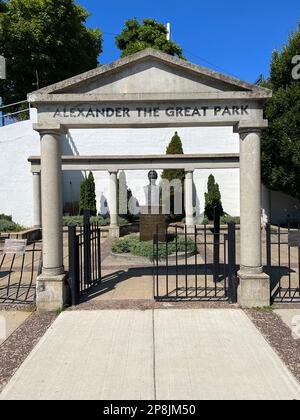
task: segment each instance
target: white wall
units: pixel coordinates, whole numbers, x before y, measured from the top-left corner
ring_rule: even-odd
[[[39,135],[32,130],[32,123],[28,121],[18,123],[0,128],[0,213],[4,213],[8,215],[12,215],[15,221],[27,227],[32,225],[32,178],[30,165],[27,160],[30,155],[35,155],[39,154]]]

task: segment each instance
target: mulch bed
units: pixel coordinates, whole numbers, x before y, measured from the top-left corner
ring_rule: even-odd
[[[39,314],[35,313],[30,317],[0,346],[0,391],[1,391],[37,344],[56,318],[58,316],[54,313],[46,314]]]
[[[300,339],[296,340],[293,338],[291,330],[288,327],[281,319],[278,315],[272,312],[268,312],[256,310],[244,310],[254,324],[263,335],[271,346],[277,353],[281,359],[294,375],[300,383]]]

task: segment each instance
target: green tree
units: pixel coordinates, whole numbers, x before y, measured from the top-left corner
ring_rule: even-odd
[[[101,31],[89,29],[85,26],[86,21],[90,14],[86,9],[78,5],[72,0],[8,0],[5,4],[1,1],[0,10],[5,12],[0,14],[0,54],[7,59],[7,80],[2,83],[0,94],[6,104],[26,99],[26,94],[37,89],[37,78],[40,88],[57,82],[96,67],[98,63],[98,57],[102,50],[102,38]]]
[[[0,13],[4,13],[6,10],[6,4],[4,0],[0,0]]]
[[[121,56],[125,57],[147,48],[154,48],[170,55],[179,57],[180,58],[184,58],[182,51],[182,48],[172,41],[167,40],[167,29],[165,25],[153,19],[144,19],[141,25],[136,18],[125,21],[125,27],[120,35],[116,37],[116,45],[122,51]]]
[[[224,214],[219,186],[215,181],[214,175],[210,175],[208,181],[207,189],[207,193],[205,193],[205,214],[209,220],[213,220],[214,218],[214,208],[216,207],[219,209],[221,217]]]
[[[95,183],[93,174],[90,172],[87,178],[84,179],[81,184],[80,189],[80,214],[82,215],[84,210],[89,209],[92,217],[97,215],[96,195],[95,188]]]
[[[270,76],[267,80],[263,80],[260,84],[273,90],[273,98],[265,105],[265,115],[269,122],[269,129],[264,132],[262,139],[262,176],[264,184],[269,188],[273,190],[282,191],[296,198],[300,199],[300,95],[300,80],[293,79],[293,67],[296,65],[292,63],[293,57],[300,54],[300,23],[298,30],[290,35],[286,46],[284,46],[281,52],[275,51],[272,58]]]
[[[163,171],[162,175],[162,179],[168,180],[170,183],[174,180],[179,180],[181,183],[181,189],[183,193],[182,200],[182,204],[184,200],[184,191],[185,171],[183,170],[169,169]],[[171,140],[168,146],[166,152],[167,155],[183,155],[184,153],[182,142],[180,137],[176,131],[174,135]],[[171,187],[170,205],[171,213],[171,217],[177,219],[174,214],[174,205],[175,193],[179,193],[172,188]],[[181,215],[176,215],[179,216]]]

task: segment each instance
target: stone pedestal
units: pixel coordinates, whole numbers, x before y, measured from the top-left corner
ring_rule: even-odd
[[[140,241],[151,241],[154,239],[154,235],[158,233],[159,237],[159,241],[164,242],[166,241],[166,233],[167,227],[166,216],[164,213],[164,209],[162,206],[156,207],[150,207],[146,206],[141,208],[140,223]]]
[[[268,307],[270,304],[270,279],[268,275],[264,273],[258,274],[246,274],[239,271],[238,275],[240,282],[238,290],[238,302],[241,307],[247,308],[251,308]]]
[[[109,237],[113,239],[117,239],[120,238],[120,226],[109,226]]]
[[[50,312],[62,310],[66,305],[69,301],[70,294],[69,287],[66,274],[55,276],[48,277],[42,274],[37,279],[37,295],[36,300],[37,308],[39,312]]]

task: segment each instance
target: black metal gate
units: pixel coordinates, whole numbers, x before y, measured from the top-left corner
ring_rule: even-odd
[[[291,226],[289,225],[285,227],[279,226],[271,226],[269,223],[266,227],[266,271],[269,275],[271,279],[271,302],[281,302],[287,303],[292,302],[300,302],[300,226]]]
[[[101,265],[101,229],[97,223],[91,224],[90,221],[90,211],[84,211],[84,221],[83,226],[71,225],[69,227],[68,239],[69,241],[69,281],[71,292],[71,300],[72,306],[76,305],[89,294],[91,290],[100,284],[102,280]]]
[[[215,223],[214,227],[205,226],[195,227],[192,232],[186,227],[175,226],[167,231],[165,243],[159,241],[160,235],[155,235],[153,244],[154,264],[154,296],[156,300],[165,301],[193,300],[218,301],[229,301],[236,304],[237,298],[237,277],[236,254],[236,227],[235,223],[229,223],[225,230],[220,228],[220,223]]]
[[[36,293],[36,279],[41,272],[42,262],[42,245],[41,241],[32,241],[27,244],[25,252],[19,253],[4,253],[3,248],[6,239],[19,239],[19,236],[15,234],[5,234],[0,237],[0,304],[10,305],[21,304],[30,305],[35,303]]]

